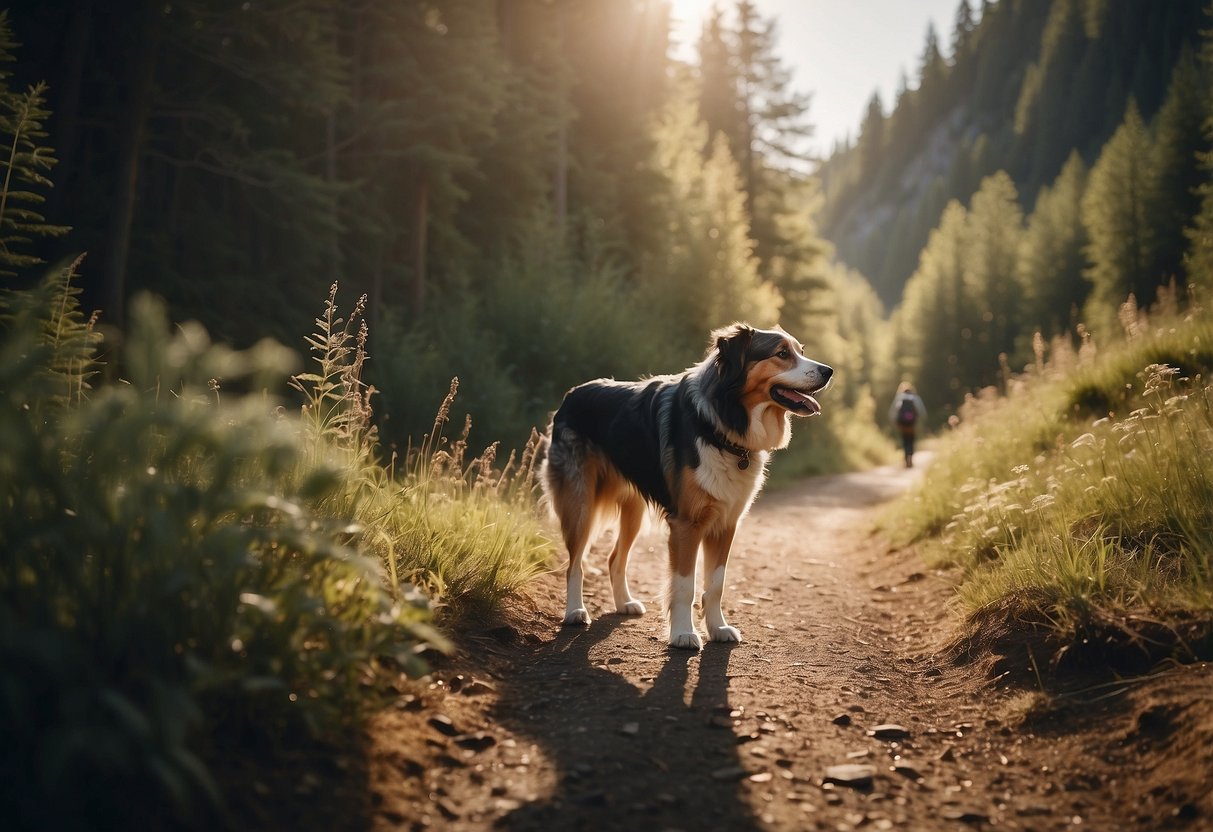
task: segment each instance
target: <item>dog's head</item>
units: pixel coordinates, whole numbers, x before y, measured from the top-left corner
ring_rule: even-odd
[[[789,437],[787,415],[812,416],[822,411],[814,395],[826,387],[833,373],[832,368],[803,356],[803,345],[782,329],[761,330],[739,323],[712,332],[706,362],[714,376],[708,395],[724,427],[741,437],[771,448],[785,447]]]

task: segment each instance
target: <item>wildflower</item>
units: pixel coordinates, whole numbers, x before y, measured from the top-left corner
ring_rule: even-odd
[[[1097,443],[1095,436],[1090,433],[1084,433],[1072,442],[1070,448],[1089,447],[1095,447]]]
[[[1046,494],[1036,496],[1032,501],[1032,506],[1034,510],[1040,510],[1049,507],[1054,504],[1055,499],[1052,495]]]

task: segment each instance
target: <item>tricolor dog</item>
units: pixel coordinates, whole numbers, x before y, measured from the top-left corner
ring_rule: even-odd
[[[568,549],[566,625],[588,625],[591,619],[583,601],[583,557],[599,524],[617,517],[619,530],[608,565],[617,612],[632,615],[644,614],[645,606],[630,593],[626,573],[630,549],[641,528],[647,503],[658,509],[669,523],[669,585],[667,597],[671,646],[698,650],[703,644],[692,615],[697,555],[703,548],[705,576],[702,608],[710,641],[740,642],[740,632],[726,622],[721,605],[727,562],[736,528],[762,486],[769,451],[786,447],[790,439],[790,415],[811,416],[821,411],[815,395],[828,384],[833,369],[803,356],[803,347],[786,332],[735,324],[712,333],[705,359],[682,373],[627,383],[602,378],[570,389],[553,417],[548,434],[548,450],[541,478]]]

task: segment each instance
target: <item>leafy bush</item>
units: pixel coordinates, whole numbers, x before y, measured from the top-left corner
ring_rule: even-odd
[[[29,297],[9,296],[7,328],[0,353],[0,607],[0,747],[0,801],[18,828],[135,827],[154,819],[169,827],[206,827],[222,814],[222,802],[203,760],[212,730],[277,734],[301,728],[322,734],[357,716],[369,701],[361,685],[375,677],[385,657],[406,670],[419,670],[418,649],[442,642],[426,624],[430,614],[420,594],[385,589],[377,562],[360,553],[350,520],[317,510],[346,487],[341,464],[262,393],[228,394],[217,381],[259,392],[282,377],[292,359],[286,349],[267,342],[241,353],[212,344],[199,325],[186,324],[172,332],[161,304],[145,297],[134,302],[126,354],[126,381],[80,396],[82,375],[70,387],[77,395],[52,399],[64,377],[46,367],[87,367],[95,358],[64,280]],[[72,335],[48,344],[46,321],[59,320]]]

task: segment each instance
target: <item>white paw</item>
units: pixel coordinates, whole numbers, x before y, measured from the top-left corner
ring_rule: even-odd
[[[642,615],[646,612],[646,608],[643,603],[637,600],[630,600],[617,606],[617,612],[622,615]]]
[[[591,623],[591,617],[586,609],[583,607],[567,611],[563,622],[565,626],[588,625]]]
[[[702,641],[700,636],[694,632],[685,632],[683,633],[671,633],[669,643],[671,647],[699,651],[702,647]]]
[[[739,643],[742,641],[741,635],[738,629],[732,626],[725,625],[711,629],[710,634],[710,640],[714,642]]]

